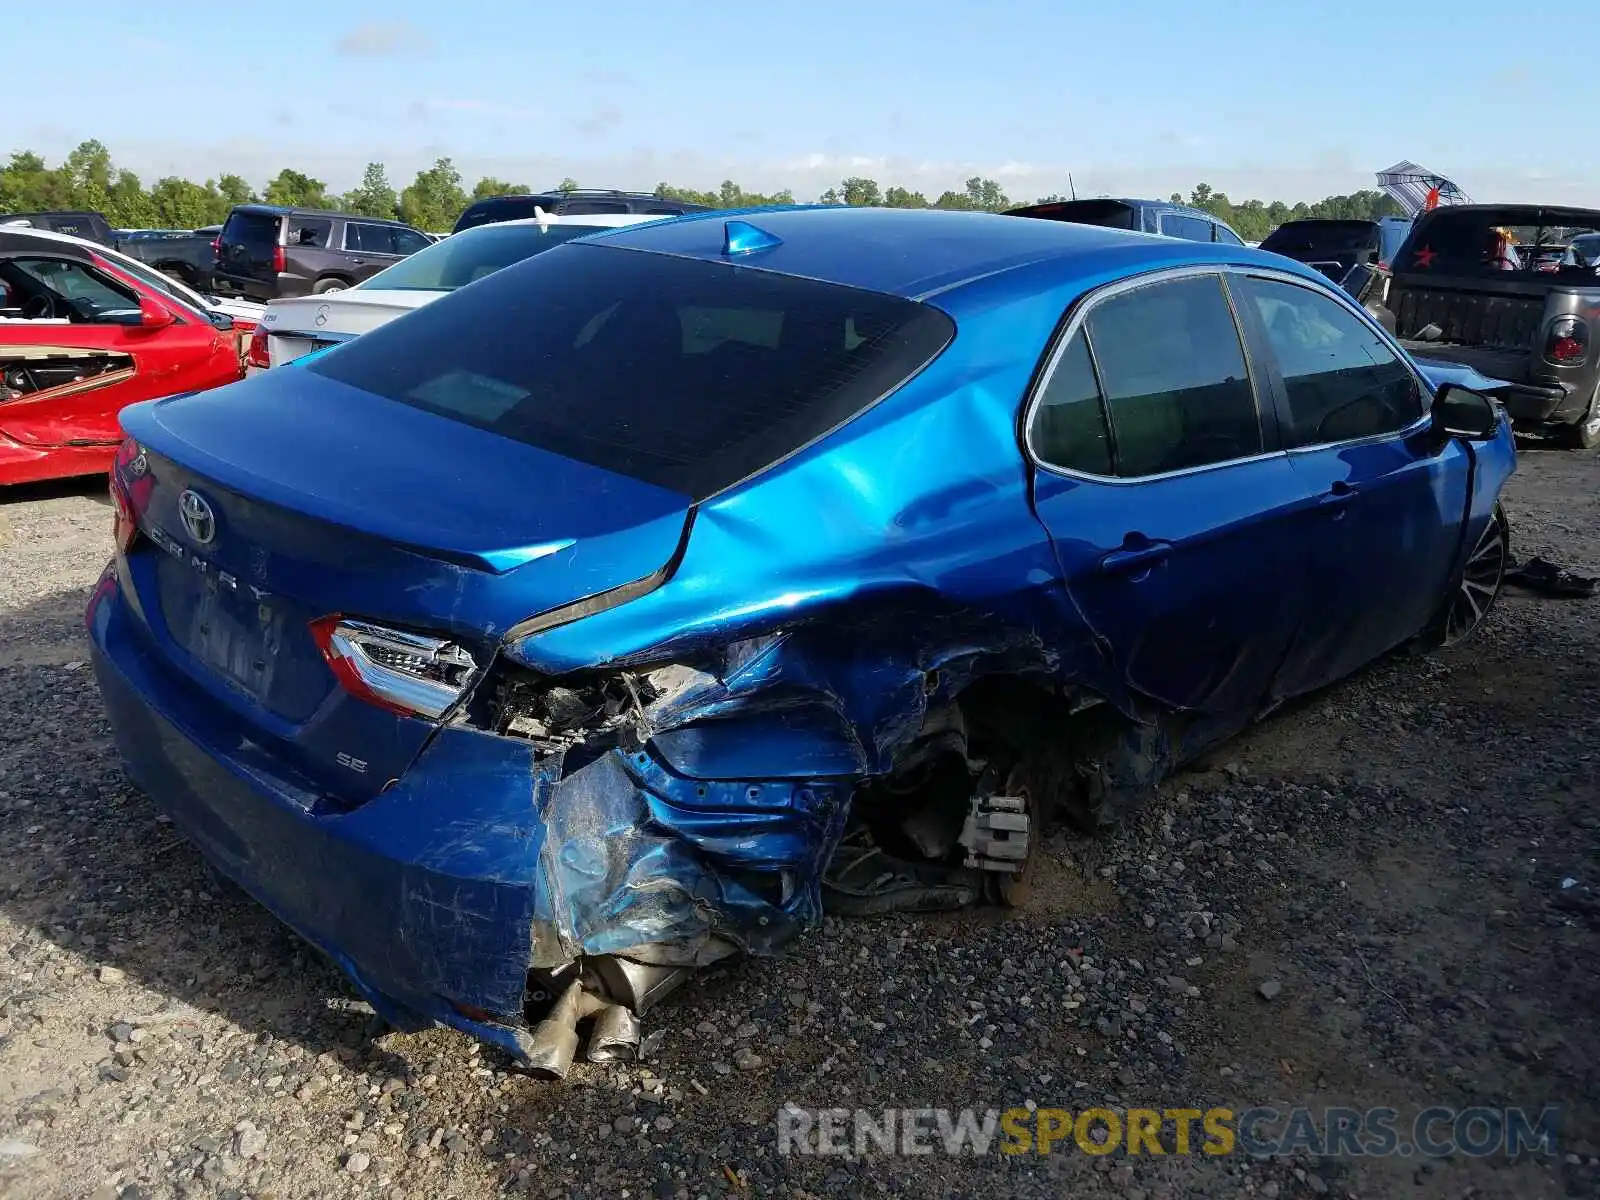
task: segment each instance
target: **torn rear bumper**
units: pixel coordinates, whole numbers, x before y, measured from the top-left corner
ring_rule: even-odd
[[[540,999],[529,973],[558,979],[552,1004],[573,966],[598,961],[612,998],[637,1009],[663,968],[699,966],[735,951],[769,952],[821,917],[817,878],[841,831],[849,789],[836,781],[702,782],[673,771],[650,750],[611,750],[565,773],[559,759],[538,762],[531,744],[458,726],[441,729],[403,778],[356,809],[334,810],[280,761],[262,752],[229,706],[208,695],[170,662],[108,571],[88,612],[93,661],[115,739],[129,775],[218,868],[339,965],[380,1015],[401,1030],[447,1023],[529,1058],[528,1015]]]

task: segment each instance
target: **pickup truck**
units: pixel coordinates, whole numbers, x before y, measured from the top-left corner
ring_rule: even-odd
[[[127,230],[113,229],[103,214],[90,211],[56,211],[0,215],[0,226],[17,225],[84,238],[119,251],[192,288],[203,291],[209,290],[216,254],[214,243],[221,231],[221,226],[190,230],[145,229]]]
[[[1518,428],[1547,434],[1566,447],[1588,449],[1600,443],[1600,271],[1600,210],[1522,204],[1449,206],[1422,213],[1395,257],[1386,307],[1393,313],[1395,334],[1412,353],[1460,362],[1512,385],[1498,393]]]

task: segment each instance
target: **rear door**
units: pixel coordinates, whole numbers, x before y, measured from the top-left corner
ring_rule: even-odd
[[[280,217],[273,213],[235,208],[229,215],[220,238],[220,255],[214,271],[214,279],[224,290],[235,291],[259,299],[269,299],[276,295],[277,274],[276,253],[279,246]]]
[[[432,244],[424,235],[409,228],[350,220],[345,223],[344,249],[351,256],[348,260],[353,277],[360,283],[406,257]]]
[[[1053,539],[1069,593],[1085,621],[1107,648],[1121,687],[1196,716],[1215,734],[1236,728],[1256,714],[1301,617],[1306,549],[1294,533],[1292,516],[1303,488],[1263,420],[1254,377],[1219,273],[1190,271],[1167,275],[1095,298],[1074,320],[1038,390],[1027,423],[1028,446],[1037,465],[1034,506]]]
[[[1453,439],[1438,450],[1428,434],[1428,393],[1420,378],[1364,315],[1328,291],[1291,278],[1241,274],[1231,277],[1239,309],[1264,348],[1261,355],[1277,408],[1281,436],[1294,469],[1314,499],[1300,514],[1295,530],[1309,550],[1305,621],[1285,661],[1274,691],[1281,699],[1333,682],[1418,632],[1445,596],[1457,557],[1470,482],[1470,451]]]
[[[28,252],[0,258],[0,280],[7,317],[0,326],[0,434],[22,444],[37,447],[115,445],[120,439],[117,412],[128,404],[194,388],[215,386],[239,375],[238,353],[228,338],[200,316],[176,305],[166,305],[178,320],[162,329],[145,329],[139,322],[140,291],[79,259]]]

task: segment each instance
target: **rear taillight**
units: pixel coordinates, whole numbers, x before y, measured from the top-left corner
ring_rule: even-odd
[[[262,368],[267,368],[271,367],[267,330],[261,326],[257,326],[251,333],[246,354],[246,363],[250,366]]]
[[[1547,360],[1559,366],[1571,366],[1583,364],[1587,356],[1589,345],[1589,329],[1587,323],[1579,317],[1568,316],[1559,319],[1553,323],[1547,336],[1544,353]]]
[[[215,260],[220,261],[222,256],[222,240],[220,235],[211,242],[211,249]]]
[[[477,663],[465,649],[447,640],[331,615],[311,622],[310,629],[318,646],[340,684],[351,695],[399,715],[438,719],[461,698],[476,672]]]
[[[287,260],[286,251],[284,247],[280,245],[274,247],[273,254],[273,270],[280,273],[287,271]]]
[[[114,511],[113,537],[118,553],[127,553],[138,534],[138,526],[131,499],[123,480],[124,473],[135,480],[141,478],[149,471],[144,449],[130,436],[121,443],[109,476],[109,489]]]

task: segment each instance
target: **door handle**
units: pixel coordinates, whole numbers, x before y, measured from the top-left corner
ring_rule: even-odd
[[[1100,561],[1100,571],[1105,574],[1128,574],[1150,567],[1166,559],[1172,550],[1171,543],[1156,541],[1133,547],[1125,547],[1106,554]]]
[[[1356,496],[1358,490],[1355,486],[1344,481],[1336,481],[1331,485],[1330,490],[1319,499],[1319,506],[1326,507],[1340,507],[1347,503]]]

